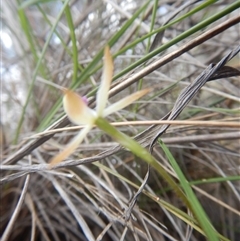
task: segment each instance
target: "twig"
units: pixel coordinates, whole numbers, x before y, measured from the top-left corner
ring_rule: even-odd
[[[178,116],[182,111],[198,92],[201,88],[207,81],[211,80],[212,76],[214,76],[216,72],[220,69],[230,60],[236,55],[239,53],[240,49],[240,44],[237,48],[232,51],[226,56],[217,64],[216,65],[212,64],[209,65],[202,74],[195,79],[195,81],[185,88],[179,96],[175,104],[168,117],[168,120],[173,120],[177,118]],[[154,144],[159,137],[165,132],[170,125],[168,123],[167,125],[163,125],[159,131],[155,136],[152,141],[149,148],[150,148],[151,153]]]

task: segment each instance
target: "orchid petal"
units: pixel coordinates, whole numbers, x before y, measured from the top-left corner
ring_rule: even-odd
[[[64,109],[65,111],[71,121],[72,122],[78,125],[83,124],[91,124],[94,122],[96,115],[87,105],[82,97],[77,94],[74,92],[68,89],[67,89],[65,90],[64,91],[63,103]]]
[[[49,166],[50,164],[50,168],[51,167],[61,162],[74,152],[76,149],[80,144],[86,136],[89,131],[91,130],[92,126],[93,125],[88,125],[83,129],[82,129],[74,139],[68,144],[66,148],[51,160]]]
[[[112,80],[113,72],[113,62],[109,47],[107,45],[104,50],[104,63],[102,79],[99,89],[97,93],[97,97],[96,102],[97,103],[96,110],[98,116],[101,116],[105,107],[106,107],[107,102],[108,98],[108,94]]]
[[[103,112],[103,117],[107,117],[106,116],[118,111],[124,108],[135,101],[136,100],[140,98],[152,90],[150,89],[143,89],[145,90],[138,91],[131,95],[126,97],[115,103],[106,108]]]

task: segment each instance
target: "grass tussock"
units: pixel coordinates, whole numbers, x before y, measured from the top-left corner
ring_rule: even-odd
[[[0,226],[1,240],[64,240],[117,240],[180,240],[184,241],[225,240],[240,240],[240,183],[239,80],[240,59],[239,50],[239,13],[240,1],[175,1],[48,1],[20,1],[12,0],[2,2],[2,61],[1,76],[2,81],[0,141],[1,147],[1,169]],[[82,127],[73,125],[64,113],[62,105],[62,94],[58,87],[69,88],[87,98],[89,107],[95,109],[97,92],[101,81],[103,62],[103,50],[106,45],[110,46],[114,64],[114,76],[109,93],[108,106],[139,90],[152,89],[147,95],[125,108],[97,121],[74,153],[64,161],[50,169],[48,164],[77,134]]]

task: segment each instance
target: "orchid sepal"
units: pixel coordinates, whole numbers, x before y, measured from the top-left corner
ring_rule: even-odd
[[[109,47],[107,45],[104,50],[104,64],[103,69],[102,80],[97,93],[96,102],[96,111],[98,116],[102,116],[102,114],[106,106],[109,94],[109,91],[112,80],[113,74],[113,62]]]
[[[103,112],[103,117],[105,117],[113,113],[125,108],[126,107],[132,103],[136,100],[140,98],[145,95],[151,91],[151,89],[143,89],[145,90],[141,90],[134,93],[133,94],[126,97],[113,104],[106,108]]]
[[[87,125],[81,130],[67,146],[63,151],[58,154],[58,155],[51,159],[50,164],[50,168],[57,164],[61,162],[74,152],[81,143],[86,136],[88,132],[92,129],[93,126],[91,125]]]

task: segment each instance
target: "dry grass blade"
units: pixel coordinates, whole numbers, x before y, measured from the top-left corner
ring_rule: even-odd
[[[14,223],[15,223],[20,212],[23,204],[24,202],[25,196],[26,196],[29,183],[30,179],[30,175],[27,175],[26,179],[25,180],[24,186],[19,199],[16,207],[14,211],[2,236],[1,235],[1,240],[3,241],[7,241],[9,238],[13,229]]]
[[[171,112],[168,117],[168,120],[173,120],[178,117],[181,112],[198,92],[205,83],[211,79],[214,74],[225,65],[225,63],[232,59],[233,57],[239,53],[240,49],[240,44],[236,49],[232,51],[225,57],[216,65],[211,64],[196,80],[182,91],[177,99]],[[143,190],[148,180],[150,171],[148,166],[147,172],[145,176],[144,180],[131,202],[130,212],[131,210],[132,212],[133,206],[136,202],[138,197]],[[154,137],[150,144],[149,148],[151,153],[152,153],[153,147],[154,144],[159,137],[167,130],[170,125],[163,125],[159,131]],[[236,74],[239,75],[239,73]]]
[[[188,212],[185,204],[181,203],[175,193],[154,168],[150,168],[150,175],[144,176],[148,169],[147,164],[131,148],[125,149],[104,131],[94,126],[83,139],[81,144],[75,143],[76,150],[64,161],[49,169],[49,161],[64,149],[84,126],[73,126],[64,113],[59,89],[70,89],[87,99],[88,107],[95,111],[104,109],[105,104],[96,108],[96,103],[103,100],[102,93],[96,98],[103,74],[104,46],[109,45],[113,54],[115,76],[109,90],[103,86],[107,112],[102,116],[117,130],[138,142],[146,150],[162,126],[169,126],[161,139],[168,148],[210,220],[211,224],[221,235],[220,240],[239,240],[239,187],[240,183],[239,172],[240,161],[239,139],[239,86],[240,58],[239,54],[224,66],[215,65],[239,44],[240,1],[170,1],[143,1],[112,0],[102,1],[2,1],[2,32],[1,36],[2,50],[2,63],[1,67],[2,94],[0,140],[1,155],[0,236],[4,241],[33,240],[78,241],[97,240],[117,241],[122,240],[151,240],[206,241],[204,233],[197,220]],[[180,181],[179,173],[159,146],[154,144],[154,151],[152,155],[163,168],[176,182]],[[147,88],[152,90],[147,95],[129,106],[122,105],[123,99],[131,100],[132,93],[138,92],[141,96]],[[208,67],[208,71],[196,82],[197,76]],[[14,139],[21,141],[14,145]],[[157,33],[156,29],[165,31]]]
[[[187,105],[198,92],[204,84],[208,81],[212,80],[212,76],[216,77],[217,71],[220,69],[229,61],[236,55],[240,52],[240,45],[235,49],[233,50],[226,56],[217,64],[216,65],[212,64],[206,69],[204,71],[201,75],[196,78],[196,80],[182,91],[179,96],[175,103],[173,108],[167,119],[169,120],[173,120],[178,117],[178,116]],[[165,125],[161,127],[161,128],[155,136],[152,141],[150,145],[150,150],[152,151],[153,146],[156,141],[167,129],[170,125]],[[239,75],[238,71],[236,75]]]
[[[196,1],[188,1],[179,7],[172,13],[171,12],[171,16],[161,25],[163,26],[170,22],[173,18],[186,8],[187,8],[192,5],[200,1],[198,1],[198,0]],[[149,52],[151,52],[155,49],[162,43],[162,39],[164,35],[164,30],[162,31],[157,33],[150,47]]]
[[[239,23],[240,17],[238,16],[232,18],[217,26],[203,34],[181,47],[177,50],[167,55],[156,60],[143,69],[125,80],[121,80],[118,85],[114,87],[110,90],[109,95],[111,97],[118,93],[122,90],[126,88],[133,83],[140,79],[162,66],[183,54],[196,46],[220,33],[238,23]],[[3,162],[5,164],[15,163],[26,155],[45,142],[55,135],[48,135],[50,136],[41,137],[37,140],[32,141],[28,143],[21,147],[21,149],[11,156],[5,159]],[[52,125],[50,129],[61,128],[69,124],[69,121],[66,116],[65,116]],[[147,128],[146,132],[150,131]]]

